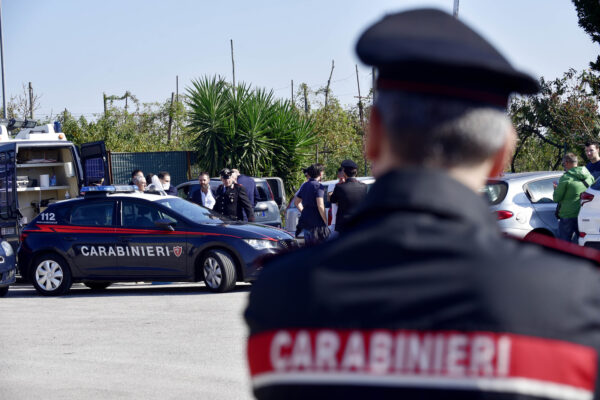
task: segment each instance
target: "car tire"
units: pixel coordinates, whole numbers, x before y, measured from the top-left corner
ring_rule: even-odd
[[[48,253],[41,256],[37,257],[33,265],[34,267],[31,273],[31,280],[35,289],[42,295],[49,296],[58,296],[67,293],[71,287],[72,283],[72,278],[70,269],[65,260],[61,257],[55,254]]]
[[[100,291],[104,290],[112,284],[112,282],[92,281],[88,281],[84,282],[84,285],[91,289],[93,291]]]
[[[234,261],[230,255],[224,251],[220,250],[210,250],[204,257],[201,264],[203,278],[207,288],[213,292],[225,292],[231,290],[236,285],[236,274]]]
[[[0,287],[0,297],[4,297],[8,294],[9,288],[9,286],[4,286],[6,287]]]

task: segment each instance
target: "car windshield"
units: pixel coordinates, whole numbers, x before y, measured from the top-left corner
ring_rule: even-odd
[[[224,216],[218,213],[196,204],[179,198],[166,198],[156,201],[158,203],[191,220],[197,223],[213,223],[230,222],[230,220]]]

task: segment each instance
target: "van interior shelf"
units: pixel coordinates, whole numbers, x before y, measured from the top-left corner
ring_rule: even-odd
[[[26,192],[39,191],[60,190],[68,189],[71,187],[69,186],[50,186],[48,187],[33,187],[17,188],[18,193],[19,192]]]
[[[66,163],[62,162],[49,162],[47,163],[38,163],[20,164],[16,164],[17,169],[18,168],[22,168],[41,167],[47,167],[62,166]]]

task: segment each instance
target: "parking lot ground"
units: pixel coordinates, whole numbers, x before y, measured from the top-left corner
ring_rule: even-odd
[[[212,294],[201,284],[177,284],[155,285],[139,284],[116,284],[101,292],[95,292],[77,283],[68,295],[56,298],[39,296],[32,286],[23,284],[12,286],[7,297],[0,299],[0,399],[252,399],[245,361],[245,340],[247,333],[242,316],[250,286],[241,283],[232,293]]]

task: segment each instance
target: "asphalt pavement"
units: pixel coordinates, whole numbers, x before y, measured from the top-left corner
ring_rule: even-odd
[[[218,294],[209,293],[203,284],[177,284],[161,285],[139,284],[115,284],[103,292],[94,292],[77,283],[68,295],[56,298],[39,296],[30,285],[20,284],[11,287],[8,296],[0,299],[0,399],[252,399],[245,359],[245,341],[247,333],[242,316],[250,286],[240,283],[233,292]]]

